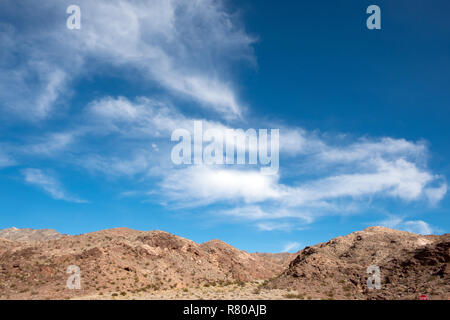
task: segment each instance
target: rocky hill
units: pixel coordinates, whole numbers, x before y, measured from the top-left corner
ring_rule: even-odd
[[[64,236],[64,235],[54,230],[50,229],[34,229],[26,228],[20,229],[13,227],[6,229],[0,230],[0,238],[14,241],[25,242],[40,241],[53,240],[58,239]]]
[[[56,298],[77,296],[103,292],[147,292],[173,288],[181,288],[197,286],[214,286],[227,283],[251,281],[259,279],[266,279],[274,276],[283,270],[283,263],[239,250],[220,241],[216,240],[201,244],[161,231],[137,231],[125,228],[119,228],[90,233],[77,236],[67,236],[59,239],[38,242],[22,243],[7,241],[0,241],[0,298]],[[70,290],[66,288],[66,281],[69,276],[66,272],[69,265],[74,265],[80,267],[82,278],[82,290]]]
[[[269,282],[268,288],[295,289],[300,295],[304,294],[314,298],[351,299],[416,299],[423,294],[439,299],[447,299],[450,295],[450,235],[434,236],[423,236],[411,233],[380,227],[371,227],[361,231],[356,232],[301,250],[285,271]],[[368,289],[367,280],[370,276],[367,272],[367,268],[373,264],[380,268],[381,289]]]

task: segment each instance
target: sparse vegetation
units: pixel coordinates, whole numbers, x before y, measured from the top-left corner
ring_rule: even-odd
[[[302,294],[288,293],[284,295],[285,298],[290,299],[304,299],[304,296]]]

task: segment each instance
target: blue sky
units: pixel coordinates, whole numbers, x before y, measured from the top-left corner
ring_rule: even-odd
[[[376,224],[419,233],[448,233],[450,224],[447,182],[450,172],[450,88],[450,26],[448,1],[284,1],[184,1],[180,0],[126,1],[15,1],[3,0],[0,5],[0,227],[53,228],[63,233],[76,234],[122,226],[143,230],[160,229],[200,242],[218,238],[247,251],[291,251]],[[276,175],[263,175],[257,165],[176,166],[171,160],[171,133],[178,128],[192,129],[193,120],[200,120],[208,128],[280,129],[280,168]],[[381,8],[381,30],[366,29],[366,8],[373,3]],[[67,7],[76,3],[81,9],[81,30],[66,29]]]

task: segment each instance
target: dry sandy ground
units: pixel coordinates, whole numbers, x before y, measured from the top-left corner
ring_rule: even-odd
[[[311,299],[314,297],[302,296],[295,291],[276,289],[269,290],[261,287],[263,281],[256,281],[254,282],[248,282],[243,285],[239,285],[235,284],[221,287],[200,287],[185,289],[171,289],[155,291],[150,293],[127,293],[123,296],[120,292],[91,295],[74,298],[76,300],[108,300],[112,299],[123,300],[247,300],[270,300],[293,299]]]

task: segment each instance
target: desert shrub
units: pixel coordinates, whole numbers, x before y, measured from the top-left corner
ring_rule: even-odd
[[[236,282],[237,285],[243,287],[245,286],[245,282],[244,282],[241,280],[240,280]]]

